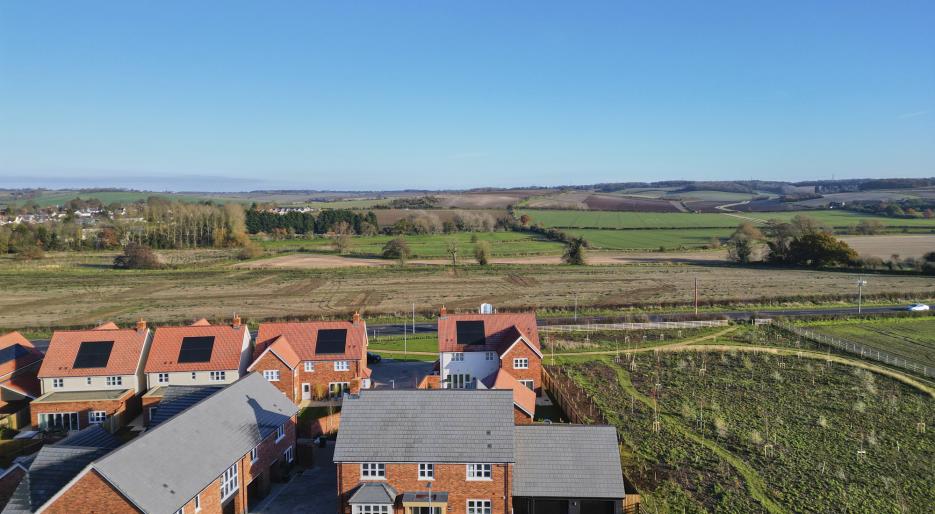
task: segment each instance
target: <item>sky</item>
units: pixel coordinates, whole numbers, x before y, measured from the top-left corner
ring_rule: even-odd
[[[592,1],[216,1],[92,1],[0,0],[0,187],[105,185],[166,190],[193,189],[223,191],[270,188],[364,190],[433,189],[666,180],[805,180],[838,178],[935,176],[935,1],[918,1]]]

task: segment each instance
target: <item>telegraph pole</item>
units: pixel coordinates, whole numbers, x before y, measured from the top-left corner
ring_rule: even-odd
[[[867,281],[863,280],[861,275],[858,275],[857,285],[858,289],[858,314],[862,313],[862,287],[867,285]]]
[[[697,277],[695,277],[694,280],[694,313],[697,318],[698,312],[698,284]]]

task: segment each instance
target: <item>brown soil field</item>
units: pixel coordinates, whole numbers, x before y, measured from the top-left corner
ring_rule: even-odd
[[[487,193],[469,193],[445,195],[439,195],[442,207],[470,209],[505,209],[510,205],[515,204],[524,199],[532,196],[545,193],[545,190],[529,189],[531,190],[502,191]]]
[[[890,259],[893,254],[898,254],[901,258],[914,257],[921,257],[924,253],[935,251],[935,235],[879,235],[875,236],[845,236],[840,238],[857,251],[863,257],[878,257],[885,260]]]
[[[478,214],[491,216],[495,220],[501,217],[508,217],[508,213],[506,209],[427,209],[423,210],[415,209],[373,209],[378,222],[381,227],[389,225],[409,216],[416,216],[425,215],[438,217],[441,222],[450,221],[458,215]]]
[[[600,194],[593,194],[586,197],[583,202],[589,209],[596,210],[630,211],[651,212],[680,212],[673,201],[658,199],[627,197],[618,195]]]
[[[0,327],[7,329],[29,329],[92,325],[110,319],[126,326],[142,317],[154,324],[180,323],[203,317],[214,320],[228,319],[236,313],[253,322],[266,319],[344,317],[359,309],[365,315],[407,313],[414,302],[419,311],[429,312],[445,304],[449,309],[472,310],[485,301],[503,309],[570,307],[577,295],[579,306],[659,305],[663,303],[692,301],[692,282],[697,277],[702,301],[762,301],[769,298],[817,298],[854,294],[854,274],[837,272],[734,267],[719,263],[698,264],[641,262],[632,264],[576,267],[527,264],[462,268],[455,272],[444,266],[366,266],[320,269],[249,269],[224,266],[152,271],[123,271],[93,267],[63,266],[57,269],[0,267]],[[907,298],[922,299],[935,297],[935,277],[900,275],[876,275],[869,294],[901,293]]]

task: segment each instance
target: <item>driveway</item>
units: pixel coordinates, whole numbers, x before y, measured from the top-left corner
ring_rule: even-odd
[[[385,358],[382,362],[371,365],[372,373],[371,377],[374,389],[388,389],[392,388],[401,389],[415,389],[424,376],[432,373],[433,366],[433,362],[423,362],[395,361]]]
[[[315,467],[305,470],[278,489],[271,492],[270,496],[250,512],[268,514],[333,514],[337,512],[337,501],[336,494],[337,488],[336,467],[333,462],[334,442],[330,440],[327,448],[315,448]]]

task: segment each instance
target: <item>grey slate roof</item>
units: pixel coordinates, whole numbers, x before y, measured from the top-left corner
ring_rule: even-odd
[[[514,445],[513,392],[505,390],[362,390],[358,398],[346,397],[342,405],[341,422],[334,453],[334,462],[424,462],[447,463],[505,463],[514,461]]]
[[[93,425],[52,445],[43,446],[30,462],[22,461],[30,468],[12,495],[2,513],[29,513],[34,512],[84,469],[88,464],[119,446],[119,441],[98,425]]]
[[[397,494],[395,489],[385,483],[366,483],[359,486],[348,501],[350,505],[359,504],[394,504]]]
[[[516,460],[514,468],[513,497],[613,498],[619,499],[625,496],[616,432],[613,427],[590,425],[525,425],[515,426]]]
[[[215,386],[167,386],[163,392],[162,398],[157,405],[150,422],[149,427],[151,428],[167,420],[204,399],[221,390],[223,387]]]
[[[95,463],[92,467],[142,511],[152,513],[169,513],[177,510],[296,413],[298,408],[274,386],[255,373],[251,373],[126,444]]]

